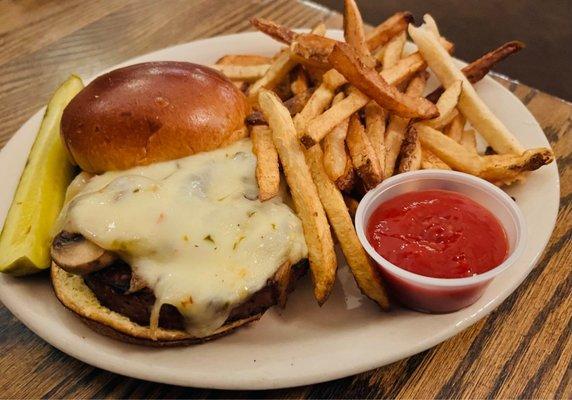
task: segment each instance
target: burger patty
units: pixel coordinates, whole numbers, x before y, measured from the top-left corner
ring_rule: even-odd
[[[151,289],[146,287],[129,294],[132,272],[131,267],[123,261],[118,260],[111,265],[101,270],[84,276],[84,281],[93,292],[101,304],[111,310],[127,317],[132,321],[143,326],[149,326],[150,322],[151,311],[156,299]],[[246,301],[233,309],[225,323],[228,323],[261,313],[278,302],[279,291],[278,284],[275,280],[269,280],[265,287],[256,292]],[[183,317],[175,306],[168,304],[163,304],[160,311],[159,320],[159,326],[165,329],[184,330],[185,326]],[[292,272],[288,284],[288,293],[292,290],[295,283],[307,270],[307,261],[303,260],[292,266]]]

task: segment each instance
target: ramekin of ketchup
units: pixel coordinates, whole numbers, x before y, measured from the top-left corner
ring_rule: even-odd
[[[387,180],[366,194],[358,207],[355,220],[357,233],[363,246],[376,263],[392,295],[405,306],[424,312],[441,313],[456,311],[477,302],[492,279],[511,266],[519,257],[525,245],[525,226],[524,219],[514,200],[499,188],[479,178],[459,172],[436,170],[422,170],[398,175]]]

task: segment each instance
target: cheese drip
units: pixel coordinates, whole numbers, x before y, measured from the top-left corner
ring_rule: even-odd
[[[243,139],[225,148],[180,159],[122,171],[113,171],[91,178],[79,191],[62,211],[61,222],[64,230],[80,233],[106,250],[117,252],[148,285],[153,291],[157,300],[156,309],[163,304],[173,304],[186,319],[188,332],[198,337],[210,335],[225,322],[233,308],[244,302],[249,296],[263,288],[284,262],[295,263],[308,255],[300,220],[279,197],[262,203],[257,199],[258,191],[255,175],[256,159],[249,139]]]

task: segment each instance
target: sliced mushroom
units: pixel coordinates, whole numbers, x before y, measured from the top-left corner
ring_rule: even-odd
[[[88,240],[80,234],[62,231],[54,238],[51,248],[51,256],[54,262],[60,267],[66,271],[73,274],[84,275],[100,270],[111,264],[117,258],[114,254],[98,246],[94,243]]]

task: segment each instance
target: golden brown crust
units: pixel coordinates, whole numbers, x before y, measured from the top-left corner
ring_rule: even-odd
[[[184,157],[198,152],[212,150],[230,143],[247,135],[244,119],[250,111],[245,96],[229,80],[213,69],[200,65],[182,62],[149,62],[130,66],[112,71],[97,78],[82,90],[69,104],[64,111],[61,126],[63,140],[73,158],[84,171],[98,173]]]

